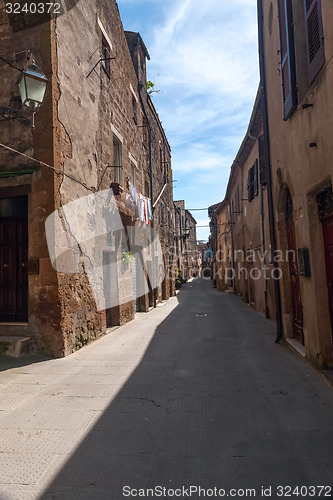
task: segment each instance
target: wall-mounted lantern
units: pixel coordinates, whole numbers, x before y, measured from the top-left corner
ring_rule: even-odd
[[[183,230],[183,234],[180,236],[175,235],[174,238],[176,240],[184,239],[182,240],[184,240],[188,238],[190,231],[190,227],[184,227]]]
[[[23,104],[29,107],[32,112],[34,112],[40,107],[43,102],[48,81],[46,77],[39,69],[37,65],[31,64],[22,74],[19,80],[18,84],[20,92],[21,99]]]
[[[26,105],[32,112],[32,126],[34,129],[34,114],[43,102],[45,95],[46,88],[48,80],[45,75],[41,72],[36,64],[30,64],[26,70],[22,70],[14,66],[4,58],[0,57],[1,60],[9,65],[14,69],[20,71],[21,73],[18,83],[22,104]],[[0,116],[3,117],[1,121],[5,121],[17,119],[27,123],[29,123],[29,116],[25,113],[17,109],[1,106],[0,107]]]
[[[32,126],[34,129],[34,115],[37,110],[43,102],[48,81],[46,77],[39,69],[37,65],[31,64],[22,74],[18,83],[19,88],[22,102],[22,104],[26,105],[33,112],[32,119]]]

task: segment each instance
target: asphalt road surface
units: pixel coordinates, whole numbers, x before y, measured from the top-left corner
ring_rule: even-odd
[[[333,493],[333,389],[302,359],[288,349],[284,343],[275,344],[274,324],[257,313],[235,296],[218,292],[208,280],[195,279],[181,288],[177,296],[147,314],[138,314],[135,320],[66,358],[51,360],[31,356],[17,360],[0,357],[0,500],[37,499],[60,500],[120,500],[126,498],[298,498],[331,498]]]

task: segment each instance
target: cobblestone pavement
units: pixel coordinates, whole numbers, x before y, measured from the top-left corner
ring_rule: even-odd
[[[137,319],[64,359],[54,360],[32,357],[15,360],[0,357],[0,500],[37,499],[62,500],[118,500],[151,494],[152,498],[191,498],[204,498],[204,490],[195,493],[195,487],[206,489],[207,497],[216,486],[216,493],[236,498],[248,496],[263,498],[262,486],[270,498],[327,498],[331,490],[310,490],[310,486],[331,486],[333,482],[333,391],[313,369],[283,344],[274,344],[274,325],[232,295],[223,294],[213,289],[210,281],[196,279],[182,287],[177,297],[147,314],[137,314]],[[277,490],[278,486],[306,486],[301,495],[288,496],[289,490]],[[129,491],[155,487],[167,488],[166,496],[159,496],[159,492]],[[241,490],[256,489],[252,493]]]

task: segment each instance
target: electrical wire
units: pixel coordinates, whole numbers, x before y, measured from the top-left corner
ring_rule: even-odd
[[[42,161],[36,159],[32,157],[14,149],[1,143],[0,142],[0,147],[1,147],[15,153],[20,155],[28,159],[53,170],[58,173],[63,175],[68,178],[76,182],[88,190],[92,192],[96,192],[93,189],[89,188],[86,184],[72,176],[59,169],[56,168]]]

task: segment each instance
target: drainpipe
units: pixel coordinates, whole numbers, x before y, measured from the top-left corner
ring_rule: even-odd
[[[261,244],[261,249],[264,267],[265,269],[266,267],[266,251],[264,225],[264,201],[263,190],[263,186],[261,183],[260,188],[260,222]],[[267,281],[268,280],[264,279],[264,299],[265,313],[265,317],[268,317],[268,313],[267,292]]]
[[[270,237],[273,256],[275,257],[277,248],[275,227],[274,206],[272,187],[272,175],[270,151],[270,140],[268,114],[266,89],[267,91],[264,43],[263,7],[263,0],[257,0],[258,20],[258,33],[259,55],[260,80],[262,100],[263,119],[264,139],[265,163],[267,175],[267,193],[268,203],[269,225]],[[276,308],[277,333],[275,342],[277,343],[283,338],[282,310],[281,307],[281,293],[279,279],[274,279],[274,288]],[[279,269],[278,264],[273,257],[273,270]]]

